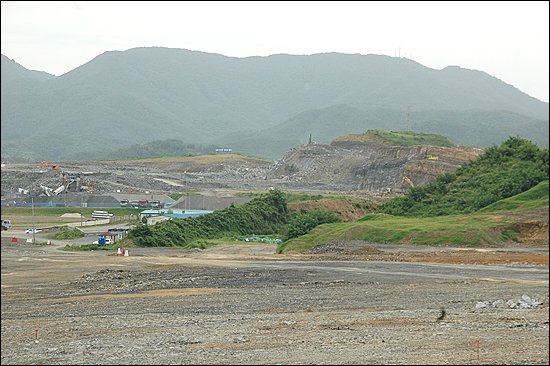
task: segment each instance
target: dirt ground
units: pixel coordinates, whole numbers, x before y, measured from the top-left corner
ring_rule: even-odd
[[[399,245],[358,241],[337,241],[319,244],[305,253],[275,254],[276,244],[219,245],[203,250],[185,250],[178,248],[125,248],[130,256],[117,255],[116,251],[72,252],[60,251],[68,242],[54,240],[46,246],[28,244],[23,230],[3,231],[1,246],[2,364],[405,364],[549,364],[549,278],[548,213],[548,209],[513,213],[523,242],[474,249],[455,247]],[[345,221],[351,221],[369,212],[348,201],[321,200],[314,203],[289,205],[289,209],[320,207],[339,211]],[[501,305],[524,298],[537,302],[541,306],[519,309]],[[42,217],[42,225],[73,221],[74,217]],[[497,301],[503,302],[500,306],[483,307]],[[504,215],[490,214],[497,221]],[[39,242],[46,240],[39,234]]]
[[[548,246],[519,244],[481,250],[454,248],[401,246],[373,242],[358,249],[358,243],[333,243],[322,248],[326,253],[332,247],[333,254],[275,254],[276,245],[223,245],[194,251],[166,248],[129,248],[129,256],[117,256],[115,251],[63,252],[61,242],[48,246],[31,245],[2,234],[2,364],[374,364],[549,364]],[[524,296],[541,300],[541,307],[531,309],[477,308],[479,301],[516,300]],[[480,345],[479,356],[477,352],[476,340]]]
[[[349,249],[337,254],[319,255],[310,256],[306,255],[300,256],[304,259],[313,260],[340,260],[353,261],[357,260],[366,261],[385,261],[408,262],[440,263],[459,264],[501,264],[524,263],[549,265],[549,258],[548,254],[523,253],[511,252],[487,251],[475,249],[466,249],[442,250],[438,252],[428,253],[397,251],[399,252],[388,252],[369,247],[357,249]],[[536,247],[542,249],[547,251],[549,247]]]

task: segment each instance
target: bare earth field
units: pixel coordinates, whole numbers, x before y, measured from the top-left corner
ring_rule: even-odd
[[[2,271],[1,292],[2,307],[1,352],[2,364],[543,364],[549,364],[548,244],[536,245],[518,244],[475,250],[445,247],[419,247],[363,242],[321,243],[307,254],[274,255],[275,245],[222,245],[199,251],[163,248],[129,248],[129,256],[117,256],[114,251],[64,252],[60,241],[48,246],[27,245],[23,238],[13,243],[9,234],[3,234],[1,250]],[[505,307],[480,308],[478,302],[518,300],[523,294],[537,299],[541,307],[518,309]]]

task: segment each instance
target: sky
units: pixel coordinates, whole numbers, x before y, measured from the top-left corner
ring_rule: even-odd
[[[215,53],[233,57],[265,56],[282,53],[300,55],[331,52],[354,54],[374,54],[409,58],[427,67],[439,70],[451,65],[485,72],[544,102],[549,102],[549,1],[525,2],[385,2],[201,2],[114,2],[110,1],[88,2],[49,2],[1,1],[1,53],[28,69],[42,71],[58,76],[71,71],[107,51],[122,51],[137,47],[168,47]]]

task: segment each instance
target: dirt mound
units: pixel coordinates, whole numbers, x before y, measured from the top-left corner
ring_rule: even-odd
[[[379,205],[375,203],[364,203],[354,202],[347,200],[325,199],[321,199],[316,201],[300,202],[292,202],[288,204],[288,209],[291,211],[299,211],[303,209],[310,211],[316,209],[332,211],[340,215],[344,222],[351,222],[373,212],[375,207]]]

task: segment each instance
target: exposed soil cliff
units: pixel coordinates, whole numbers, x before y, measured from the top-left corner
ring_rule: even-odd
[[[391,189],[395,191],[403,191],[409,188],[411,184],[402,178],[406,177],[416,186],[422,186],[435,181],[437,175],[455,171],[465,162],[475,159],[484,150],[456,145],[449,147],[443,147],[423,145],[407,146],[397,146],[387,142],[373,139],[361,139],[361,135],[350,135],[335,139],[328,145],[314,143],[302,145],[284,154],[269,170],[266,176],[270,179],[283,179],[291,181],[321,182],[328,183],[340,182],[349,190],[367,190],[374,191]]]

